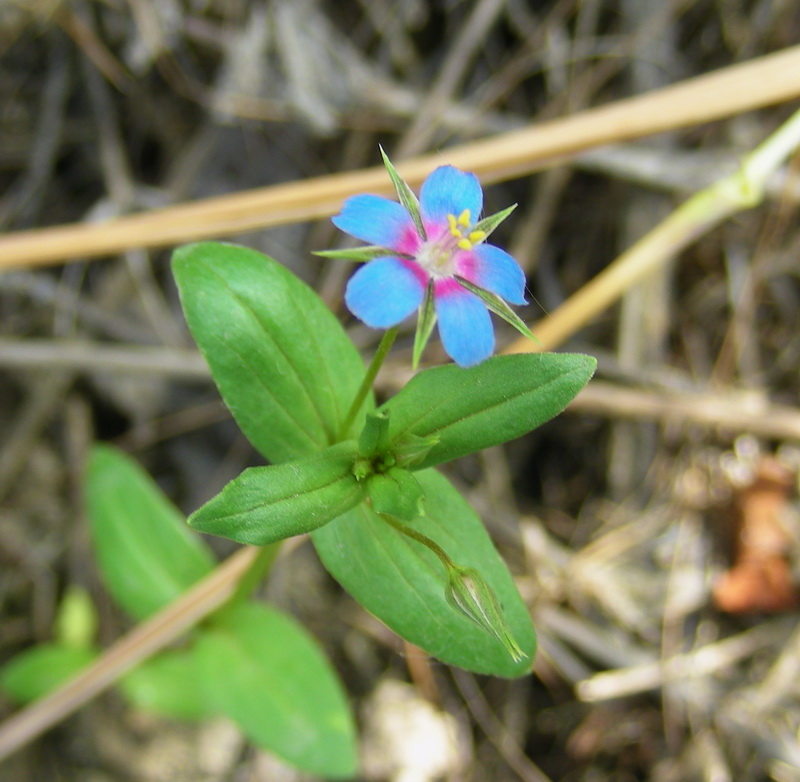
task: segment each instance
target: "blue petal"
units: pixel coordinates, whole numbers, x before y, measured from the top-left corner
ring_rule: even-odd
[[[376,195],[363,194],[349,198],[344,202],[341,213],[331,218],[334,225],[342,231],[369,244],[397,250],[409,230],[416,233],[410,216],[401,204]]]
[[[492,354],[494,347],[494,337],[492,325],[488,311],[478,297],[462,288],[449,290],[445,294],[437,296],[435,301],[439,332],[446,352],[463,368],[482,362]]]
[[[420,210],[424,221],[430,221],[436,223],[446,221],[448,213],[458,217],[465,209],[469,210],[472,223],[477,222],[483,206],[483,193],[478,179],[474,174],[462,171],[452,166],[442,166],[433,171],[423,183],[420,194]]]
[[[414,312],[422,302],[426,285],[408,264],[397,258],[379,258],[364,265],[351,277],[346,287],[345,296],[346,305],[353,314],[369,326],[376,328],[388,328],[396,325]]]
[[[465,277],[476,285],[499,296],[509,302],[518,305],[523,305],[527,303],[524,297],[524,292],[526,281],[524,273],[512,256],[500,248],[492,245],[482,244],[471,250],[473,264],[469,274],[465,273]]]

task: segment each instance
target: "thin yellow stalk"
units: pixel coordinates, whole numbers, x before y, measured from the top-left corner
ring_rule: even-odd
[[[417,184],[442,161],[477,172],[488,183],[532,172],[555,160],[593,146],[625,140],[718,119],[800,96],[800,45],[778,53],[572,117],[447,150],[446,154],[418,157],[399,166],[402,176]],[[132,247],[154,247],[331,215],[347,196],[363,191],[390,192],[383,167],[231,195],[122,218],[97,225],[75,225],[10,234],[0,238],[0,268],[24,267],[110,254]],[[515,351],[553,348],[617,298],[628,287],[724,217],[758,202],[765,175],[776,168],[796,144],[800,121],[797,115],[745,161],[742,171],[694,197],[535,329],[540,346],[521,339],[511,347]],[[57,691],[15,714],[0,726],[0,759],[4,758],[90,700],[138,662],[163,647],[209,614],[233,593],[235,585],[252,563],[257,549],[241,549],[178,600],[119,640],[95,663]]]
[[[531,173],[588,148],[696,125],[800,97],[800,45],[682,82],[672,86],[550,122],[449,148],[445,152],[417,157],[397,166],[401,173],[411,184],[419,184],[435,166],[446,163],[476,172],[486,182],[497,182]],[[362,192],[390,193],[391,186],[382,166],[354,172],[332,175],[227,195],[124,217],[97,224],[78,224],[12,233],[0,238],[0,268],[19,268],[115,254],[126,249],[163,246],[329,216],[337,211],[346,197]]]
[[[180,636],[204,618],[233,594],[235,586],[251,565],[259,551],[257,547],[246,547],[237,551],[208,576],[163,610],[139,625],[104,652],[99,659],[60,688],[16,713],[0,726],[0,760],[8,756],[76,710],[112,684],[127,671]]]
[[[536,342],[521,337],[506,349],[508,353],[533,352],[553,349],[616,301],[635,283],[675,256],[700,236],[729,216],[761,203],[767,181],[800,144],[800,111],[798,111],[760,146],[744,159],[738,171],[694,195],[565,302],[555,312],[532,327]]]

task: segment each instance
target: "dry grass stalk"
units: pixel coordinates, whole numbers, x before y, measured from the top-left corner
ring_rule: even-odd
[[[445,161],[477,172],[487,181],[497,181],[531,172],[559,158],[590,147],[701,123],[800,96],[800,46],[775,54],[645,95],[544,125],[453,148],[447,154],[419,157],[401,166],[403,174],[417,184],[435,164]],[[0,240],[0,267],[33,266],[81,257],[106,255],[131,247],[158,246],[329,215],[338,209],[343,197],[365,190],[387,192],[383,169],[371,169],[226,196],[90,226],[71,226],[12,234]],[[252,557],[252,550],[244,549],[218,568],[216,572],[174,604],[118,642],[95,666],[49,697],[17,714],[0,729],[0,756],[10,753],[103,690],[130,666],[159,649],[220,604],[230,592]],[[579,327],[574,321],[571,327],[545,339],[551,348]],[[710,668],[720,665],[718,655]]]
[[[635,284],[646,277],[714,227],[732,215],[760,204],[766,191],[766,184],[800,144],[800,111],[796,113],[744,160],[739,170],[694,195],[565,302],[552,314],[533,327],[537,343],[521,337],[506,350],[510,353],[544,350],[557,346],[617,300]]]
[[[76,710],[114,683],[124,673],[177,638],[200,621],[232,595],[239,580],[248,570],[260,549],[252,547],[245,547],[236,552],[204,579],[189,590],[178,600],[139,625],[109,648],[98,660],[57,690],[18,712],[0,726],[0,760],[8,756]]]
[[[413,184],[419,184],[433,167],[445,162],[477,173],[485,182],[497,182],[531,173],[591,147],[623,141],[712,121],[800,97],[800,45],[780,52],[569,117],[450,148],[446,152],[420,156],[399,165],[400,172]],[[383,168],[370,169],[289,183],[194,202],[89,225],[79,224],[12,233],[0,238],[0,268],[20,268],[113,254],[129,248],[159,247],[329,216],[337,211],[346,197],[361,192],[389,193],[390,187]]]

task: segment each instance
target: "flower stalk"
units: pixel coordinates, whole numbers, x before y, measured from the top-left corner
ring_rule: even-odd
[[[516,641],[505,618],[498,599],[488,582],[473,568],[463,567],[455,563],[439,545],[425,535],[402,523],[388,514],[379,514],[397,531],[423,545],[435,554],[445,569],[447,577],[447,584],[445,588],[445,599],[456,610],[499,641],[509,654],[515,663],[527,657]]]

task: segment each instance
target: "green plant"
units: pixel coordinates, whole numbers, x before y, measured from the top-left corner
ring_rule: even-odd
[[[345,300],[370,325],[388,328],[368,368],[342,326],[314,291],[279,263],[251,249],[218,243],[190,244],[174,252],[173,268],[187,322],[226,404],[245,435],[270,464],[246,469],[187,519],[193,529],[265,548],[244,583],[249,587],[267,571],[281,539],[309,532],[324,567],[356,600],[398,634],[444,662],[483,674],[517,678],[530,672],[537,644],[532,621],[510,574],[473,509],[436,466],[523,435],[558,414],[594,374],[595,359],[579,354],[530,354],[490,357],[494,342],[489,311],[501,316],[526,335],[528,329],[505,302],[523,303],[524,275],[509,255],[484,241],[512,209],[478,220],[483,201],[476,178],[451,167],[438,168],[424,184],[419,202],[385,157],[401,204],[370,196],[354,197],[335,221],[344,230],[377,246],[322,254],[368,262],[352,278]],[[333,777],[349,776],[356,770],[355,733],[341,685],[316,645],[293,619],[249,598],[249,588],[240,588],[229,602],[194,629],[182,647],[159,654],[124,677],[121,689],[132,702],[179,719],[197,719],[221,712],[235,720],[252,740],[307,770]],[[92,453],[85,486],[97,558],[111,595],[132,618],[144,619],[171,602],[214,568],[213,557],[147,475],[119,451],[99,444]],[[437,321],[447,350],[461,366],[436,367],[420,371],[395,395],[377,407],[371,385],[397,334],[396,324],[416,309],[420,314],[412,361],[416,366]],[[22,701],[38,696],[46,687],[31,688],[37,669],[50,667],[49,689],[94,657],[90,632],[82,632],[79,644],[68,634],[23,654],[3,669],[0,686]]]

